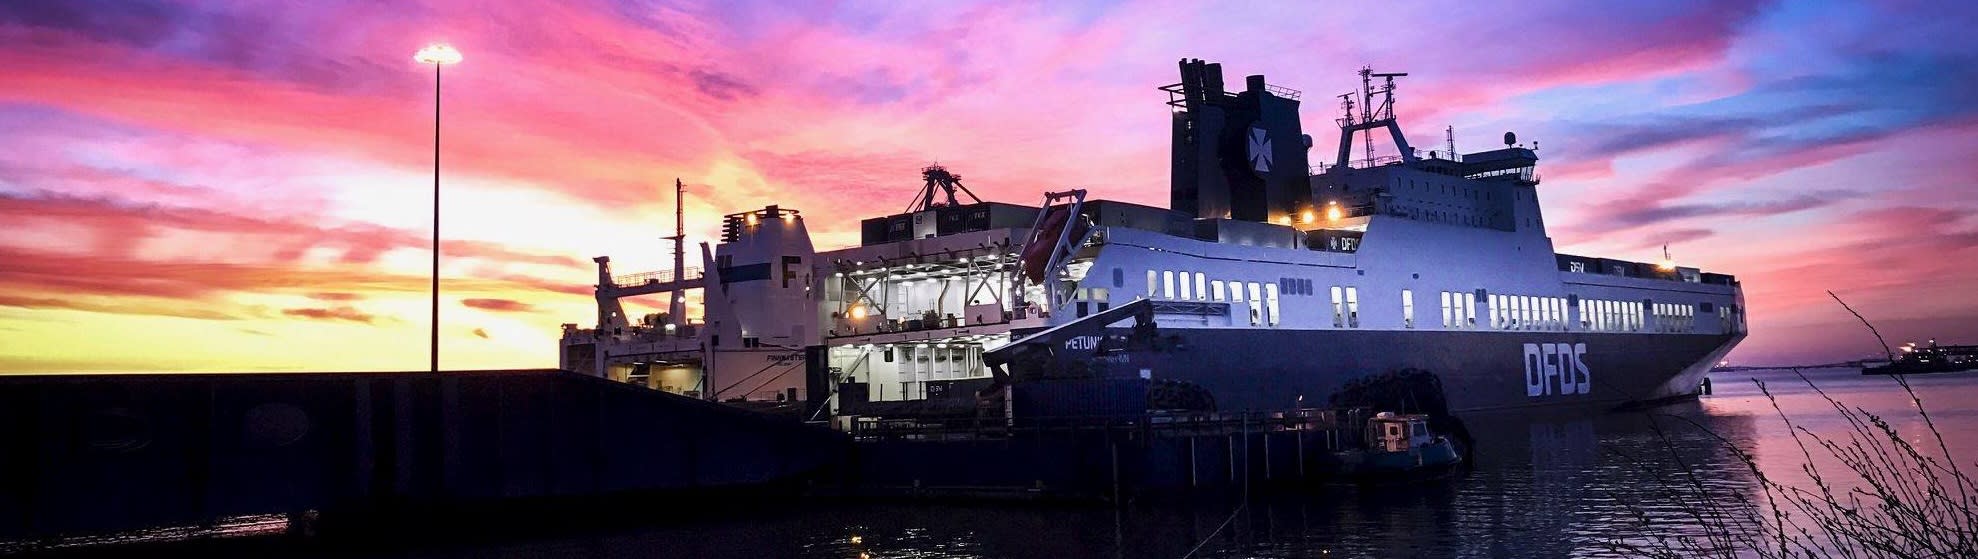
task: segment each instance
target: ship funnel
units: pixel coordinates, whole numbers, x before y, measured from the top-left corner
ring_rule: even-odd
[[[1182,59],[1179,64],[1181,82],[1159,88],[1170,94],[1169,106],[1174,107],[1171,150],[1171,209],[1200,218],[1225,218],[1261,222],[1275,222],[1311,207],[1310,169],[1307,158],[1308,141],[1302,131],[1298,113],[1300,92],[1268,84],[1263,75],[1246,76],[1246,89],[1238,94],[1223,91],[1221,66],[1196,59]]]

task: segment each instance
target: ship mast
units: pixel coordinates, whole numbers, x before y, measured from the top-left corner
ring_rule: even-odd
[[[684,256],[684,212],[683,207],[684,183],[676,177],[676,225],[674,235],[665,238],[673,242],[673,279],[678,282],[685,275]],[[685,311],[684,290],[674,290],[670,295],[668,310],[668,322],[677,326],[685,326]]]
[[[1377,73],[1364,66],[1359,73],[1362,79],[1362,86],[1359,91],[1341,94],[1346,115],[1338,121],[1341,128],[1341,136],[1334,168],[1349,168],[1353,136],[1355,132],[1365,131],[1366,166],[1373,166],[1373,139],[1370,131],[1379,128],[1386,128],[1390,133],[1401,160],[1413,164],[1417,159],[1401,131],[1394,113],[1394,78],[1409,75],[1405,73]],[[1383,81],[1378,87],[1374,83],[1377,78]],[[1359,108],[1357,116],[1353,109]]]

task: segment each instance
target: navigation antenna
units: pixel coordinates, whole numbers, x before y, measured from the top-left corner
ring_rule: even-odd
[[[684,183],[676,176],[676,225],[674,235],[664,238],[673,241],[673,281],[680,281],[684,276],[685,271],[684,266]],[[671,292],[668,307],[668,322],[678,326],[685,326],[685,311],[684,290],[676,289]]]
[[[1453,129],[1453,125],[1446,126],[1446,147],[1448,158],[1452,161],[1460,161],[1460,158],[1457,154],[1454,141]]]
[[[1405,73],[1377,73],[1365,66],[1359,72],[1362,82],[1361,90],[1341,95],[1346,115],[1340,121],[1342,132],[1338,155],[1333,168],[1349,167],[1353,133],[1385,127],[1389,130],[1402,161],[1410,163],[1418,160],[1400,130],[1394,115],[1394,78],[1409,75]],[[1374,166],[1372,135],[1365,137],[1365,157],[1364,166]],[[1354,114],[1356,96],[1359,115]],[[1377,77],[1382,82],[1377,88],[1375,84]]]
[[[961,176],[950,172],[938,164],[923,168],[924,186],[907,208],[908,213],[929,210],[938,207],[948,207],[960,205],[956,195],[958,190],[976,203],[982,203],[981,199],[975,195],[961,183]],[[945,194],[945,203],[938,200],[937,196]]]

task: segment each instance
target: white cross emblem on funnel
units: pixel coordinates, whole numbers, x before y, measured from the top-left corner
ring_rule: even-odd
[[[1248,152],[1249,158],[1255,171],[1262,173],[1270,173],[1272,162],[1272,142],[1264,129],[1254,127],[1249,130]]]

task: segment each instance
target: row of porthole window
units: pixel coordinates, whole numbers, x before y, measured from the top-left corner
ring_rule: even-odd
[[[1502,294],[1489,294],[1489,318],[1492,329],[1504,330],[1567,331],[1570,320],[1568,298],[1559,297],[1531,296]]]
[[[1147,277],[1149,298],[1159,300],[1233,302],[1232,307],[1247,306],[1251,326],[1265,325],[1276,326],[1282,321],[1279,304],[1280,285],[1275,283],[1209,280],[1205,273],[1167,270],[1148,270]]]
[[[1684,304],[1664,303],[1654,303],[1652,309],[1657,319],[1657,330],[1663,332],[1689,332],[1693,330],[1696,306]]]
[[[1645,315],[1642,302],[1590,299],[1581,299],[1579,311],[1582,328],[1591,331],[1618,332],[1639,332],[1645,327]]]

